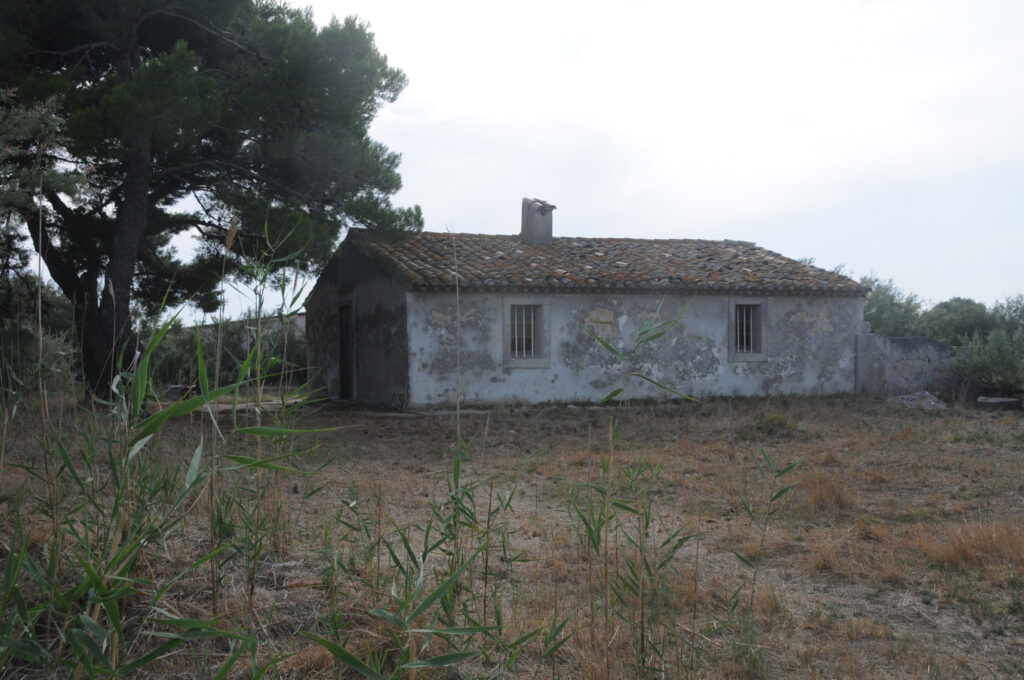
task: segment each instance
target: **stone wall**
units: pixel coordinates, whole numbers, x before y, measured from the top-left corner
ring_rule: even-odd
[[[865,394],[901,394],[924,390],[935,391],[945,391],[951,387],[955,358],[952,348],[949,343],[921,337],[894,337],[865,333],[857,335],[857,369],[856,374],[857,392]]]

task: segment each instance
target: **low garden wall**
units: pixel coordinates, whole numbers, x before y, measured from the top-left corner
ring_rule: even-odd
[[[953,373],[956,361],[953,349],[949,343],[921,337],[891,337],[867,333],[857,335],[857,347],[856,386],[857,392],[865,394],[901,394],[926,390],[934,392],[948,391],[952,387]]]

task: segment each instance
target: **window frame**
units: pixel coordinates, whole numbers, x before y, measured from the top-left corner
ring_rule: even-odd
[[[767,357],[767,339],[765,331],[766,301],[760,298],[731,298],[728,304],[729,315],[727,340],[729,360],[733,362],[744,362],[765,361]],[[738,343],[742,329],[739,320],[739,314],[743,308],[752,308],[749,322],[752,326],[749,334],[750,350],[744,351],[739,348]]]
[[[501,336],[503,364],[505,368],[546,368],[550,366],[549,301],[535,297],[506,296],[502,298],[503,319],[502,338]],[[515,320],[513,314],[513,307],[533,307],[532,322],[532,356],[518,356],[513,354],[512,347]]]

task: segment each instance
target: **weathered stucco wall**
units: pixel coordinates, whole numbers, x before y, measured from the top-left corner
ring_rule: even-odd
[[[680,323],[663,337],[641,348],[635,370],[690,395],[822,394],[854,391],[856,371],[856,337],[862,325],[863,297],[754,297],[702,296],[691,299],[673,296],[621,295],[563,295],[507,296],[475,293],[461,295],[461,324],[457,324],[456,294],[408,293],[406,303],[410,350],[408,406],[454,403],[457,393],[466,402],[500,402],[597,401],[622,384],[626,366],[586,333],[587,327],[617,348],[630,350],[644,321],[673,318],[688,305]],[[507,337],[502,314],[510,299],[517,304],[541,304],[544,308],[540,323],[543,366],[519,367],[505,356]],[[735,303],[762,305],[763,351],[756,359],[729,357],[730,317]],[[670,396],[644,380],[632,379],[625,396],[634,398]]]
[[[901,394],[925,390],[940,391],[949,388],[956,360],[950,343],[919,337],[894,337],[865,333],[857,336],[858,359],[857,370],[857,391],[866,394]]]
[[[338,396],[338,364],[337,360],[338,314],[337,293],[328,286],[328,278],[331,267],[328,267],[307,299],[305,304],[307,319],[307,373],[311,392],[318,397]]]
[[[400,407],[408,401],[408,340],[406,334],[405,292],[393,279],[371,262],[344,249],[341,256],[334,259],[321,277],[306,303],[307,312],[308,354],[312,389],[337,400],[343,395],[340,354],[345,347],[340,338],[343,327],[339,315],[342,310],[349,311],[348,324],[351,341],[348,348],[351,376],[351,397],[360,402]]]
[[[354,370],[356,382],[356,399],[362,402],[399,407],[408,402],[408,386],[407,373],[408,361],[406,323],[405,291],[391,280],[377,277],[361,282],[352,295],[355,320]]]

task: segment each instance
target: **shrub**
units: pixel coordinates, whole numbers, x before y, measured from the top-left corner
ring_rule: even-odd
[[[862,277],[860,283],[871,288],[865,300],[864,320],[870,323],[872,333],[901,337],[918,335],[921,319],[922,302],[914,293],[905,293],[896,286],[892,279],[882,280],[874,276]]]
[[[981,393],[987,393],[1006,396],[1024,393],[1024,329],[1010,330],[1000,328],[983,337],[977,336],[969,340],[959,353],[956,374],[958,383],[968,396]]]
[[[275,385],[280,383],[301,384],[305,378],[305,338],[298,330],[290,316],[263,318],[259,334],[262,339],[266,367],[269,372],[267,383]],[[255,317],[251,314],[239,320],[225,321],[221,332],[216,324],[198,326],[207,373],[213,383],[215,373],[218,331],[222,334],[219,384],[227,384],[238,379],[238,370],[252,347],[257,333]],[[156,352],[153,365],[153,381],[157,386],[191,385],[198,375],[195,328],[185,328],[176,323],[168,332]]]
[[[777,440],[783,440],[797,438],[801,433],[799,426],[782,413],[775,411],[759,414],[749,425],[739,428],[738,433],[741,439],[749,441],[759,441],[768,439]]]
[[[1024,294],[1018,294],[1015,296],[1009,297],[993,306],[992,312],[998,320],[1000,326],[1011,332],[1016,331],[1024,331]]]
[[[990,311],[991,330],[964,339],[965,343],[958,355],[956,374],[957,384],[964,396],[969,398],[983,393],[992,395],[1011,396],[1024,393],[1024,295],[1019,294],[994,305]]]
[[[13,399],[34,394],[38,386],[38,378],[40,371],[49,389],[68,394],[76,392],[76,368],[74,360],[77,355],[73,346],[65,334],[43,334],[41,341],[36,331],[28,325],[10,323],[0,325],[0,401],[6,403]]]
[[[920,329],[925,336],[938,340],[944,340],[956,345],[961,344],[979,336],[984,336],[996,328],[999,319],[983,303],[965,298],[955,297],[935,305],[920,316]]]

